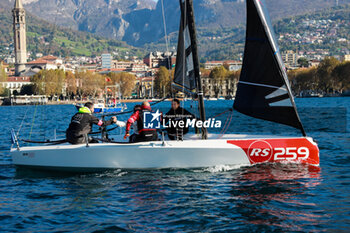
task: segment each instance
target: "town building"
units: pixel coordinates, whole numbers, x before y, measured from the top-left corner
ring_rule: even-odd
[[[136,86],[137,96],[140,98],[152,98],[154,95],[154,76],[149,76],[147,77],[143,77],[137,78]]]
[[[21,75],[21,72],[25,71],[26,67],[25,65],[27,62],[26,41],[26,32],[25,11],[21,0],[15,0],[15,3],[13,11],[12,9],[13,19],[13,28],[14,40],[15,62],[15,75],[17,76]]]
[[[321,61],[319,60],[310,60],[309,63],[309,67],[318,67]]]
[[[4,61],[0,61],[0,65],[4,70],[7,75],[9,72],[9,64],[5,63]]]
[[[21,88],[25,85],[29,85],[31,84],[30,79],[30,77],[8,77],[7,80],[7,82],[2,82],[2,86],[5,88],[9,89],[11,94],[14,94],[15,90],[18,93],[20,93]]]
[[[342,60],[346,62],[350,61],[350,54],[346,54],[344,55]]]
[[[215,98],[221,97],[225,97],[229,96],[234,97],[236,93],[237,87],[237,80],[226,79],[221,82],[220,83],[213,79],[209,77],[202,77],[203,88],[203,92],[205,97],[217,97]]]
[[[106,68],[108,69],[112,68],[112,58],[111,54],[107,53],[105,53],[101,55],[102,59],[102,68]]]
[[[119,69],[126,70],[130,69],[133,63],[132,61],[120,61],[114,60],[113,59],[111,68],[115,69]]]
[[[63,63],[63,60],[54,56],[48,55],[49,56],[44,56],[36,60],[31,61],[26,63],[26,68],[23,72],[22,74],[25,76],[32,76],[36,74],[42,70],[50,70],[61,69],[64,71],[67,69]]]
[[[298,54],[291,50],[288,50],[286,51],[281,54],[283,62],[284,62],[287,67],[297,67],[298,65],[297,61],[298,59]]]
[[[158,68],[162,66],[167,67],[165,68],[170,69],[174,67],[176,62],[176,52],[161,52],[155,51],[157,52],[152,52],[148,54],[144,57],[143,62],[151,68]]]
[[[231,71],[237,71],[241,69],[242,67],[242,63],[241,61],[227,60],[225,61],[207,61],[204,65],[205,69],[211,70],[217,67],[223,66],[226,65],[228,66],[228,70]]]

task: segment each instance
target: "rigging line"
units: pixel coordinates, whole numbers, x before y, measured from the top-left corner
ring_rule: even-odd
[[[215,118],[220,116],[224,114],[229,111],[233,111],[233,109],[232,108],[225,110],[225,111],[218,114],[212,117],[209,118]]]
[[[47,122],[46,115],[48,114],[44,114],[44,109],[45,110],[47,109],[42,106],[40,107],[41,111],[41,117],[40,115],[41,120],[40,123],[40,127],[42,131],[43,132],[41,132],[45,140],[46,136],[46,132],[44,122]],[[45,113],[46,112],[48,111],[45,111]],[[57,125],[57,122],[56,123]]]
[[[184,0],[183,9],[183,15],[181,15],[181,17],[183,16],[182,20],[180,20],[180,24],[181,22],[183,23],[182,27],[183,39],[183,46],[184,50],[183,53],[183,57],[182,62],[183,60],[182,68],[183,75],[182,73],[182,91],[184,95],[184,97],[186,97],[185,92],[185,84],[186,66],[186,47],[185,49],[186,43],[186,35],[185,31],[186,31],[187,20],[187,16],[186,14],[187,10],[187,6],[186,1],[188,0]],[[182,101],[182,107],[183,109],[182,114],[184,114],[184,101]],[[181,4],[182,4],[182,0],[181,0]]]
[[[229,118],[227,118],[225,125],[223,128],[223,130],[222,130],[220,135],[219,135],[218,139],[221,139],[223,136],[227,131],[231,123],[233,116],[233,111],[231,111]]]
[[[22,119],[20,126],[17,132],[16,137],[18,138],[20,131],[23,125],[25,119],[29,110],[29,106],[28,106],[24,116]]]
[[[220,132],[218,139],[219,138],[223,135],[223,133],[225,130],[226,126],[228,122],[228,118],[226,118],[225,123],[221,131]]]
[[[34,112],[33,117],[33,118],[31,126],[31,128],[29,136],[29,141],[31,138],[31,136],[34,123],[37,109],[38,105],[36,103]]]
[[[48,54],[50,55],[52,50],[52,46],[55,36],[55,35],[57,28],[56,24],[57,22],[57,16],[59,12],[59,7],[57,7],[56,13],[54,21],[54,25],[52,26],[54,26],[52,34],[52,40],[49,47]],[[62,3],[60,1],[60,0],[58,0],[58,4]]]
[[[225,130],[224,131],[222,136],[221,137],[225,134],[226,134],[227,130],[228,130],[232,120],[233,116],[233,112],[231,112],[230,115],[230,119]]]
[[[163,0],[161,0],[162,12],[163,21],[164,31],[165,36],[166,50],[168,57],[168,66],[170,70],[171,68],[170,55],[169,51],[168,42],[168,35],[166,29],[166,23],[165,14]]]

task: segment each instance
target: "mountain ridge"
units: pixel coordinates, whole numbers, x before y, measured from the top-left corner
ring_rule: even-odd
[[[142,56],[143,52],[138,49],[128,45],[124,42],[113,39],[107,39],[97,35],[87,32],[82,32],[76,31],[51,24],[27,12],[26,15],[27,37],[27,51],[31,53],[31,58],[35,59],[35,53],[52,54],[58,56],[94,56],[99,55],[104,51],[108,51],[118,53],[115,57],[121,57],[125,55],[134,56],[132,55]],[[0,34],[2,35],[0,38],[0,55],[7,56],[12,53],[13,45],[13,36],[12,13],[8,6],[4,6],[0,1]]]
[[[54,24],[82,31],[87,31],[108,38],[112,38],[124,41],[131,45],[140,46],[157,41],[164,36],[162,10],[162,1],[160,0],[156,3],[151,0],[68,0],[61,1],[56,0],[27,0],[25,7],[27,11]],[[196,21],[198,27],[205,27],[211,29],[233,27],[245,23],[245,3],[241,0],[195,0],[194,5]],[[277,20],[289,16],[303,14],[309,12],[331,7],[335,5],[335,1],[323,0],[291,0],[287,1],[275,0],[266,0],[267,7],[273,20]],[[179,3],[175,0],[163,0],[167,30],[168,34],[178,31],[179,19]],[[350,0],[339,0],[339,4],[343,4],[350,3]],[[12,4],[14,0],[0,0],[0,1],[8,4]]]

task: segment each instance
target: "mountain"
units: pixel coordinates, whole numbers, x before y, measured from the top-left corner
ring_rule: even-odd
[[[114,52],[117,57],[124,58],[124,56],[143,56],[143,52],[126,44],[125,42],[114,39],[107,39],[97,35],[87,32],[81,32],[71,29],[64,28],[47,22],[27,12],[26,16],[27,32],[27,50],[32,53],[32,58],[35,58],[35,53],[52,54],[58,56],[86,56],[99,55],[104,51]],[[12,52],[13,37],[12,16],[11,7],[3,2],[0,2],[0,34],[2,35],[0,38],[0,54],[5,55]]]
[[[179,19],[179,0],[158,0],[156,4],[153,0],[23,0],[26,9],[33,14],[54,24],[82,31],[87,31],[108,38],[112,38],[125,41],[129,44],[136,46],[141,46],[145,44],[156,42],[164,37],[162,9],[162,1],[164,4],[164,9],[166,21],[166,27],[167,33],[172,33],[178,31]],[[197,26],[206,30],[215,30],[227,28],[233,28],[245,22],[245,5],[244,0],[194,0],[194,4]],[[266,0],[267,7],[273,20],[277,20],[285,17],[307,13],[334,6],[336,1],[332,0]],[[4,4],[13,5],[14,0],[0,0]],[[350,0],[338,0],[339,4],[350,3]]]
[[[47,53],[64,56],[83,55],[100,55],[103,51],[116,52],[117,57],[123,58],[127,56],[135,55],[142,56],[144,51],[165,50],[164,29],[162,21],[162,10],[161,2],[128,0],[97,0],[93,1],[87,0],[24,0],[27,11],[28,51]],[[311,1],[293,0],[287,1],[267,0],[268,8],[273,19],[277,35],[281,49],[304,50],[327,49],[332,55],[346,52],[350,46],[347,42],[338,41],[338,37],[350,41],[350,4],[343,4],[350,0],[339,0],[340,7],[328,8],[333,5],[332,1],[315,0]],[[242,1],[218,0],[194,0],[196,23],[198,32],[199,50],[202,61],[207,60],[238,59],[243,51],[245,31],[245,7]],[[117,12],[119,16],[115,16],[114,20],[120,19],[126,26],[122,29],[110,26],[108,32],[115,30],[123,31],[122,39],[128,43],[142,46],[142,51],[117,40],[103,37],[104,28],[111,23],[107,15],[102,23],[98,11],[94,9],[94,2],[99,2],[100,6],[110,4],[111,8],[118,6]],[[9,53],[5,49],[12,41],[12,22],[11,9],[13,5],[13,0],[0,0],[0,54]],[[164,0],[167,33],[170,40],[170,49],[175,51],[177,42],[177,35],[179,20],[178,0]],[[329,20],[333,20],[325,29],[303,25],[305,20]],[[36,10],[40,9],[45,10],[43,14],[50,10],[54,17],[46,18],[54,23],[51,24],[31,14],[31,7]],[[318,34],[325,35],[318,43],[305,43],[292,35],[298,35],[302,37],[313,37]],[[80,12],[73,9],[83,5],[90,1],[91,5],[79,8]],[[79,32],[74,29],[85,29],[92,32]],[[78,24],[83,17],[87,23]],[[54,8],[54,4],[61,6],[60,8]],[[64,26],[54,26],[55,22]],[[73,14],[62,14],[69,11]],[[93,10],[97,15],[92,15]],[[289,17],[281,17],[285,14]]]
[[[140,25],[143,24],[144,19],[149,17],[152,10],[155,6],[156,3],[152,0],[60,0],[30,0],[28,1],[23,1],[25,8],[33,14],[54,24],[55,24],[77,30],[90,32],[106,38],[111,38],[121,40],[128,34],[131,34],[140,30]],[[135,17],[135,12],[137,12],[137,17]]]

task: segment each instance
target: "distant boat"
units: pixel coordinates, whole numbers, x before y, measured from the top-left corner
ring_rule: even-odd
[[[98,114],[109,113],[118,113],[122,112],[127,109],[127,108],[126,104],[122,104],[121,102],[115,102],[117,103],[112,102],[106,106],[105,102],[106,101],[102,99],[98,99],[97,101],[98,102],[94,104],[94,113],[100,113]],[[78,111],[80,107],[83,107],[83,104],[75,104],[75,105]]]
[[[252,165],[260,163],[300,163],[319,166],[319,150],[316,143],[311,137],[307,137],[297,112],[285,70],[267,14],[263,0],[247,0],[247,27],[243,66],[233,107],[237,111],[253,117],[286,125],[299,129],[304,136],[294,137],[219,134],[209,134],[206,128],[201,128],[201,135],[187,135],[183,141],[157,141],[133,143],[128,143],[121,138],[115,141],[86,145],[55,145],[20,147],[16,135],[13,134],[14,147],[10,151],[14,165],[66,171],[92,171],[108,169],[125,168],[141,169],[150,168],[183,168],[206,167],[218,165]],[[181,17],[174,80],[173,87],[189,95],[194,95],[198,101],[200,119],[204,122],[206,118],[199,66],[192,0],[181,0]]]
[[[343,92],[341,95],[341,96],[346,97],[350,96],[350,89],[349,91]]]

